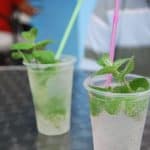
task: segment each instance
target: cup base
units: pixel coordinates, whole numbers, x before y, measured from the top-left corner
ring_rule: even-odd
[[[57,132],[53,133],[55,132],[47,132],[43,129],[39,129],[38,127],[38,132],[43,135],[50,136],[56,136],[63,135],[69,132],[69,130],[64,131],[60,132],[55,133]]]
[[[47,120],[45,118],[44,119],[42,115],[38,114],[36,118],[37,120],[37,126],[39,133],[46,135],[51,136],[61,135],[66,133],[69,132],[70,128],[70,126],[68,120],[60,120],[56,125],[53,121]]]

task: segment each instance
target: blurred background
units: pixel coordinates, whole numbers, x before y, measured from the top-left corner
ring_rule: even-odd
[[[20,65],[22,61],[15,61],[10,58],[11,53],[10,51],[10,47],[13,43],[24,40],[19,36],[22,31],[27,31],[32,27],[36,27],[39,31],[39,35],[37,40],[52,39],[54,42],[54,44],[49,46],[50,50],[56,51],[61,40],[72,13],[77,1],[75,0],[16,0],[0,0],[1,5],[0,6],[0,65]],[[99,69],[95,61],[104,53],[109,52],[109,47],[114,5],[114,0],[86,0],[80,12],[78,19],[75,24],[70,36],[64,52],[66,54],[70,54],[76,56],[78,60],[77,67],[84,70],[93,71]],[[150,55],[150,0],[121,0],[120,16],[117,40],[116,54],[116,58],[127,57],[134,55],[136,59],[136,66],[135,73],[150,76],[150,71],[149,67],[150,61],[149,57]]]
[[[64,54],[69,54],[75,56],[77,60],[73,89],[72,112],[73,116],[72,118],[71,143],[68,134],[63,137],[55,138],[54,139],[43,136],[36,137],[35,117],[33,104],[28,81],[26,69],[18,66],[22,65],[22,60],[12,60],[10,46],[15,43],[24,41],[21,37],[21,32],[30,30],[32,27],[36,27],[39,31],[37,41],[48,39],[51,39],[55,42],[47,48],[56,52],[77,2],[77,0],[0,0],[0,97],[0,127],[1,131],[0,138],[0,150],[35,150],[39,149],[46,150],[69,150],[71,145],[74,150],[80,149],[83,150],[92,149],[92,138],[89,114],[89,108],[87,100],[88,99],[86,91],[83,88],[83,81],[86,76],[81,70],[91,72],[100,69],[96,62],[99,57],[104,53],[108,53],[112,26],[114,0],[85,0],[80,12],[77,20],[74,26],[64,51]],[[135,56],[136,64],[135,73],[147,76],[150,76],[150,4],[150,0],[121,0],[120,13],[120,17],[117,36],[117,42],[115,59],[125,57]],[[150,113],[148,113],[148,119],[146,127],[143,146],[143,150],[150,150],[149,141]],[[1,67],[2,66],[14,66],[14,65],[18,67]]]

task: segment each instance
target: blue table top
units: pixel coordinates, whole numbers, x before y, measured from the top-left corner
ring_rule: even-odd
[[[35,119],[34,110],[26,72],[24,69],[8,70],[4,70],[0,71],[0,127],[1,131],[0,138],[0,150],[93,150],[92,137],[91,126],[90,122],[88,100],[88,96],[83,86],[83,82],[87,75],[88,74],[81,71],[75,71],[73,91],[72,110],[71,129],[70,133],[60,136],[49,137],[37,133]],[[150,141],[150,113],[148,113],[148,117],[147,124],[145,130],[142,147],[142,150],[149,150],[150,146],[149,139]]]

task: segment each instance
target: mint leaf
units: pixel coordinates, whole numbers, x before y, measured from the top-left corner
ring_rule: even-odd
[[[116,70],[114,66],[107,66],[103,68],[96,72],[96,75],[100,75],[109,74],[113,74],[115,71]]]
[[[130,82],[130,87],[135,91],[144,91],[149,89],[150,87],[150,85],[147,79],[143,78],[137,78],[133,80]]]
[[[134,57],[131,57],[128,62],[124,69],[122,70],[118,77],[120,80],[124,80],[124,79],[127,74],[132,72],[133,71],[135,66],[134,65]]]
[[[26,32],[22,32],[22,34],[21,34],[24,39],[31,42],[34,42],[37,36],[38,32],[39,31],[35,28],[32,28],[32,29]]]
[[[114,62],[114,66],[116,67],[117,70],[119,68],[130,60],[130,58],[125,58],[123,59],[119,59]]]
[[[116,93],[130,93],[130,92],[127,86],[123,85],[124,86],[117,86],[113,88],[113,92]]]
[[[13,52],[11,55],[12,58],[17,60],[18,59],[22,59],[22,55],[21,54],[17,52]]]
[[[13,44],[11,47],[12,50],[31,50],[33,48],[33,44],[29,43],[16,43],[18,44]]]
[[[64,98],[58,97],[55,97],[51,98],[48,102],[47,100],[47,105],[46,103],[45,107],[41,107],[42,111],[45,115],[46,117],[47,115],[47,118],[51,116],[51,117],[55,117],[55,115],[65,115],[66,113],[66,109],[64,103]]]
[[[137,117],[147,108],[148,104],[148,100],[149,102],[148,98],[147,100],[127,100],[125,103],[125,113],[130,117]]]
[[[23,38],[27,41],[29,41],[33,42],[35,40],[31,37],[30,33],[26,32],[22,32],[22,34],[21,34]]]
[[[32,28],[29,33],[30,33],[30,34],[32,38],[32,39],[36,39],[38,32],[37,28]]]
[[[49,51],[43,51],[46,47],[49,44],[53,42],[49,40],[47,40],[41,41],[37,43],[35,43],[36,38],[38,33],[38,30],[36,28],[32,28],[32,29],[26,32],[23,32],[22,35],[25,40],[27,40],[27,42],[14,44],[12,45],[11,49],[14,50],[15,53],[12,54],[12,57],[16,59],[18,59],[22,58],[26,61],[32,62],[31,61],[33,60],[38,63],[44,64],[55,63],[56,61],[54,55],[54,53]],[[16,51],[17,49],[17,53]]]
[[[36,59],[43,64],[55,63],[56,61],[55,60],[55,56],[53,52],[51,51],[34,51],[33,54],[34,58]]]
[[[13,52],[11,55],[12,58],[17,60],[18,59],[24,59],[25,56],[26,60],[26,61],[30,61],[34,59],[33,58],[32,54],[25,54],[21,55],[21,54],[17,52]],[[24,57],[23,58],[23,56],[24,56]]]
[[[34,59],[32,54],[24,54],[25,57],[28,62],[30,62]]]
[[[110,114],[111,115],[113,115],[118,114],[121,108],[121,104],[122,100],[120,99],[112,99],[114,100],[108,99],[105,103],[105,108],[106,112]]]
[[[103,55],[101,59],[98,60],[98,64],[104,67],[107,66],[112,66],[112,61],[110,59],[108,54],[107,53]]]
[[[103,99],[101,101],[101,99],[94,96],[91,96],[90,105],[90,109],[93,116],[98,116],[104,109],[104,105],[105,103]]]
[[[49,40],[45,40],[40,42],[39,42],[35,44],[34,48],[37,50],[45,49],[45,47],[49,44],[53,42]]]

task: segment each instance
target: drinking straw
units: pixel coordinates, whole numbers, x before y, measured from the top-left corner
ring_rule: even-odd
[[[113,21],[113,25],[111,38],[110,45],[110,50],[109,55],[110,53],[110,58],[113,62],[114,60],[115,52],[116,42],[117,28],[118,27],[119,15],[120,1],[121,0],[115,0],[115,8]]]
[[[60,58],[66,44],[72,29],[74,24],[75,24],[75,22],[81,8],[82,4],[84,0],[77,0],[77,3],[72,15],[67,27],[63,37],[60,43],[60,45],[57,51],[55,58],[58,59]]]
[[[119,14],[120,4],[120,0],[115,0],[115,6],[114,13],[113,22],[112,31],[110,43],[110,48],[109,55],[112,62],[114,61],[115,54],[116,40],[117,30],[119,19]],[[112,80],[112,75],[109,75],[107,81],[106,85],[109,86]]]

